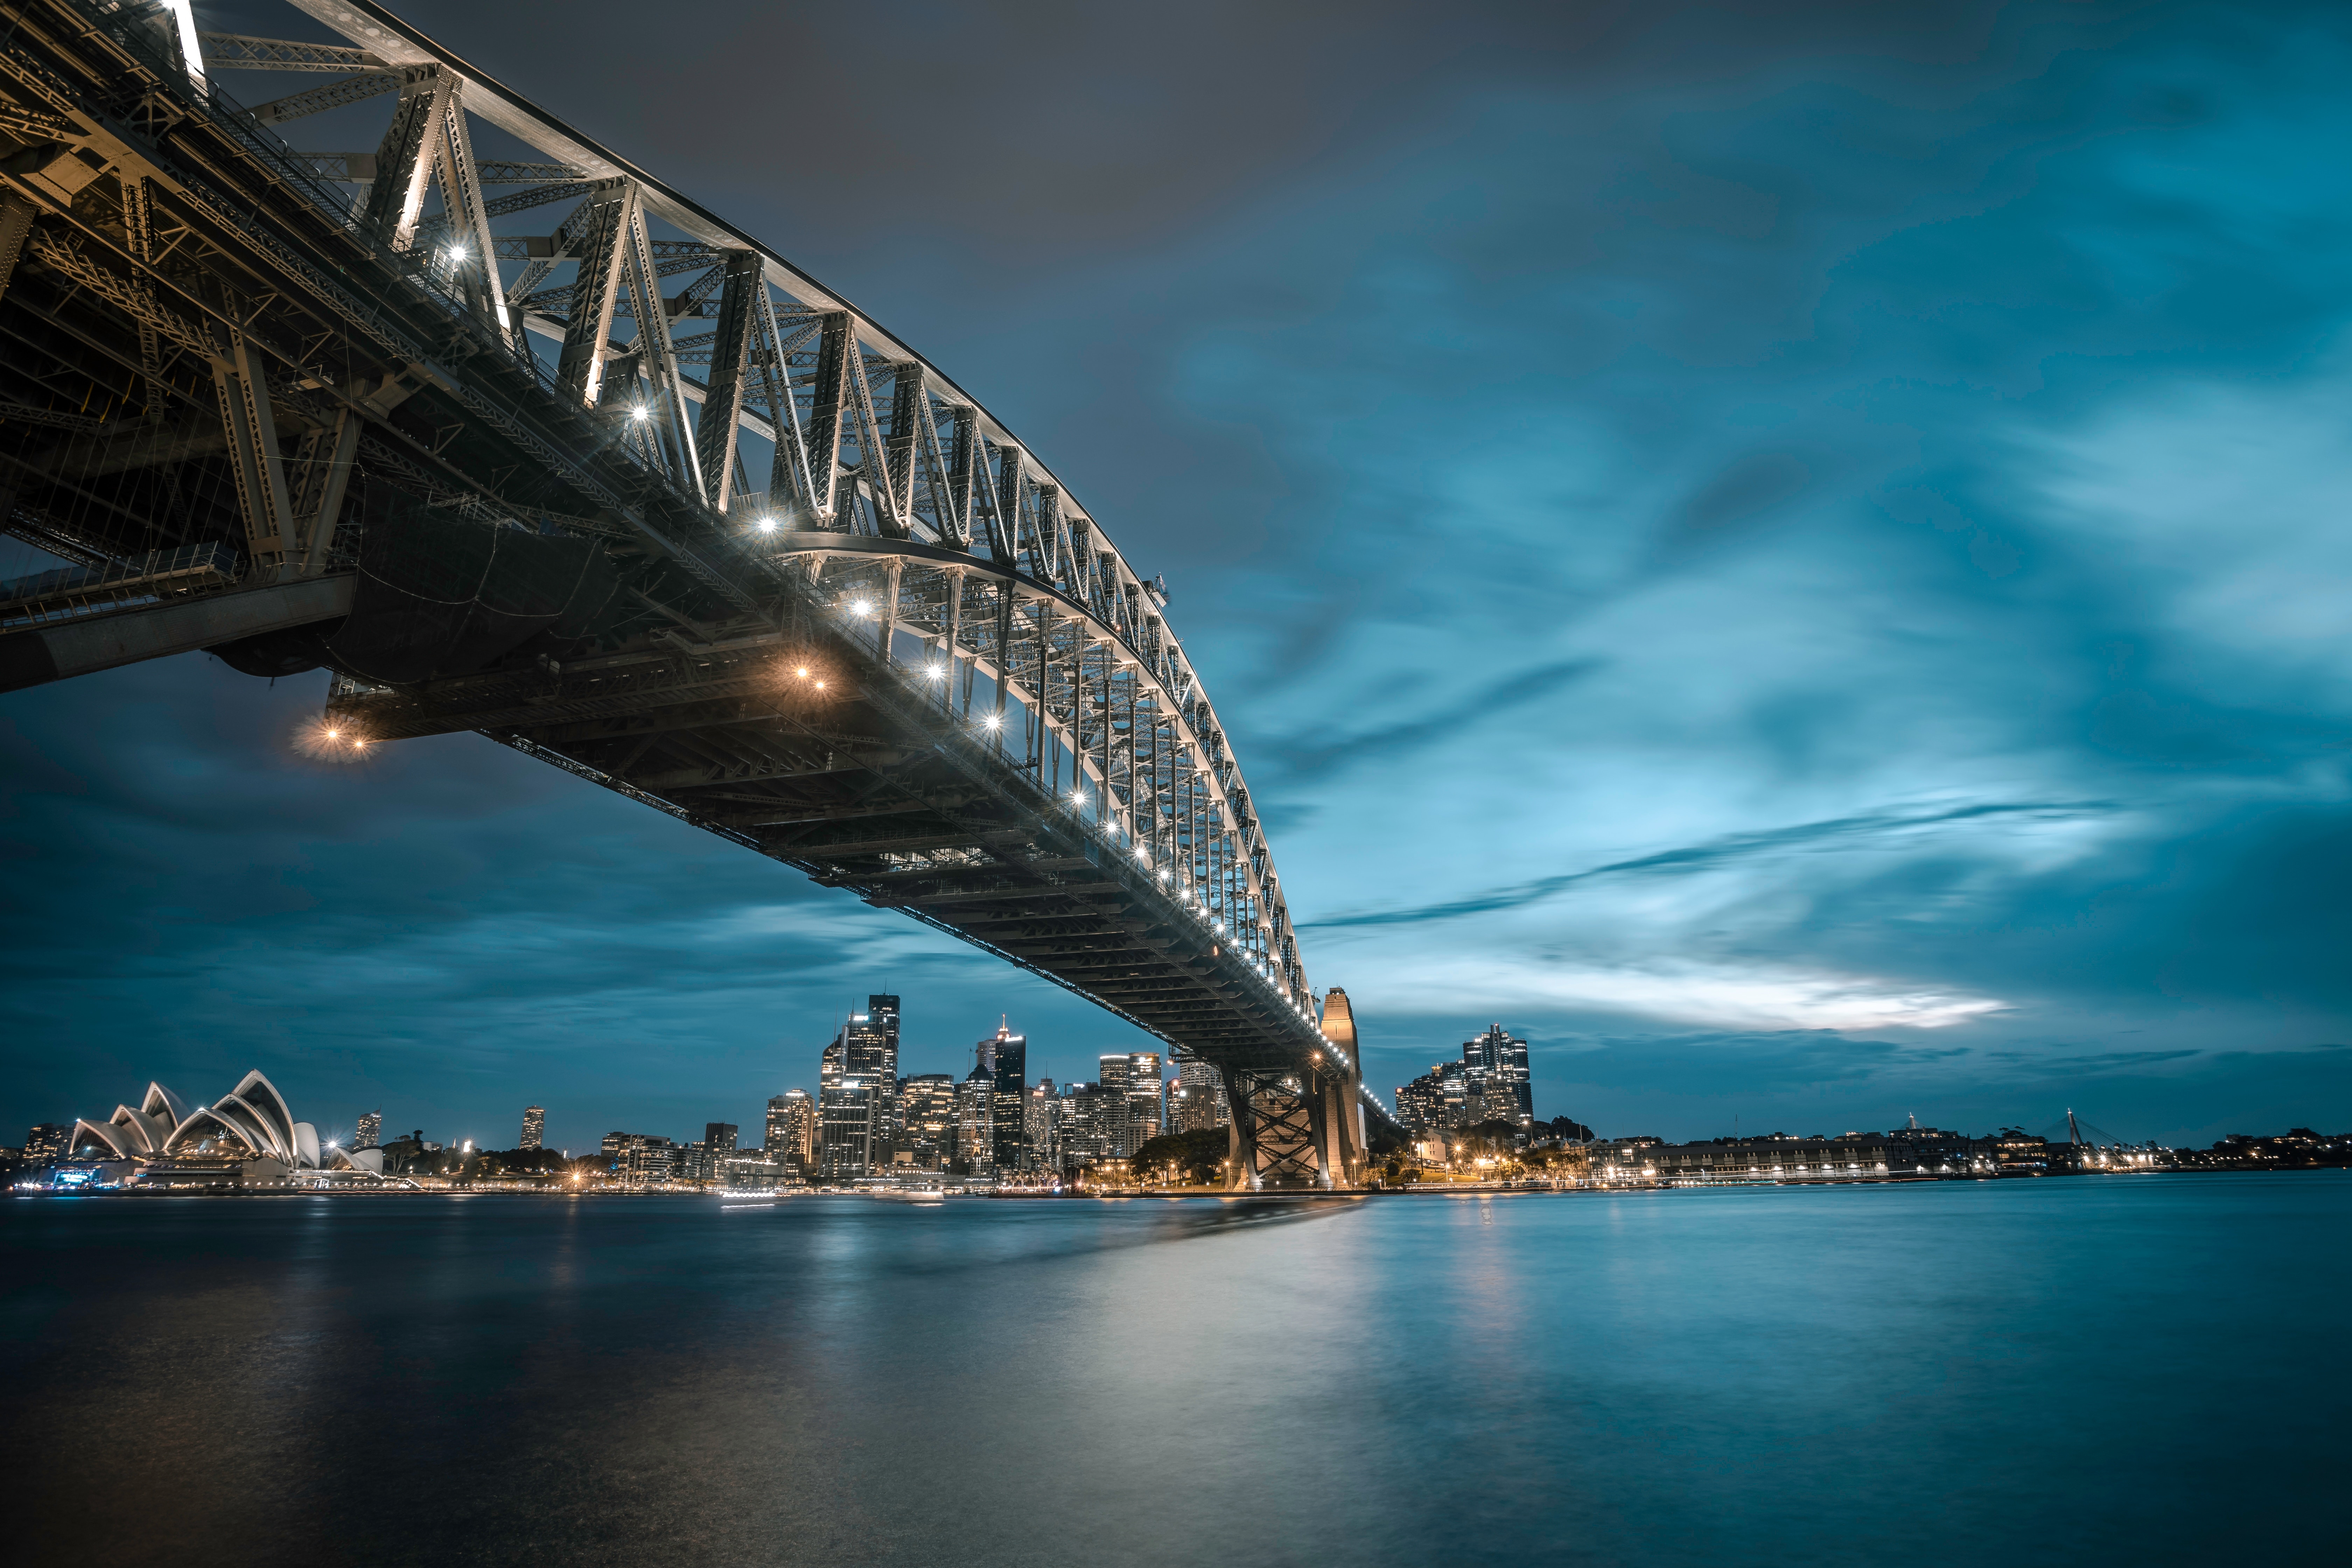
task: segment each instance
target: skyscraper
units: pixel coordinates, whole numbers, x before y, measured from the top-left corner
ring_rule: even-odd
[[[818,1123],[815,1105],[804,1089],[793,1089],[769,1100],[766,1118],[764,1149],[771,1160],[789,1161],[806,1172],[814,1168]]]
[[[1469,1124],[1496,1120],[1511,1121],[1523,1130],[1532,1126],[1532,1096],[1527,1040],[1509,1036],[1497,1022],[1481,1035],[1465,1042],[1461,1051],[1466,1079],[1465,1114]]]
[[[1108,1158],[1131,1157],[1143,1143],[1160,1132],[1162,1106],[1161,1059],[1157,1053],[1142,1052],[1100,1056],[1098,1063]]]
[[[900,1107],[905,1124],[904,1138],[916,1167],[934,1171],[945,1170],[957,1143],[956,1085],[951,1074],[913,1075],[901,1082]]]
[[[1002,1173],[1026,1168],[1025,1058],[1026,1037],[1011,1034],[1008,1021],[1002,1021],[995,1037],[980,1042],[975,1048],[979,1060],[990,1068],[992,1081],[992,1166]]]
[[[1125,1158],[1134,1147],[1128,1140],[1127,1127],[1129,1082],[1132,1058],[1125,1053],[1101,1055],[1098,1058],[1097,1099],[1092,1108],[1098,1121],[1101,1146],[1097,1152],[1098,1158]]]
[[[856,1180],[888,1164],[898,1131],[898,1064],[899,1036],[899,1000],[896,995],[872,994],[866,1012],[852,1015],[823,1056],[819,1111],[822,1173],[827,1181]]]
[[[545,1113],[544,1108],[534,1105],[527,1108],[523,1114],[520,1140],[518,1145],[519,1149],[537,1149],[542,1147]]]
[[[739,1128],[737,1124],[706,1123],[706,1136],[703,1142],[712,1168],[735,1153],[739,1145]]]
[[[835,1086],[824,1090],[820,1109],[820,1175],[827,1182],[853,1181],[872,1174],[875,1131],[880,1120],[879,1099],[875,1083],[854,1075],[843,1074]]]
[[[970,1176],[991,1177],[994,1173],[993,1101],[994,1098],[994,1075],[989,1064],[978,1062],[958,1089],[956,1097],[957,1133],[955,1159]]]
[[[1509,1121],[1524,1131],[1533,1126],[1531,1085],[1527,1041],[1507,1035],[1498,1024],[1463,1045],[1461,1060],[1433,1064],[1430,1072],[1396,1089],[1399,1120],[1412,1130],[1456,1129],[1495,1121]]]
[[[358,1120],[352,1145],[355,1150],[379,1147],[382,1115],[380,1110],[374,1110],[362,1115]]]
[[[864,1079],[876,1091],[879,1125],[876,1130],[875,1164],[888,1164],[888,1152],[903,1125],[897,1097],[900,1034],[899,997],[887,994],[869,994],[867,1011],[851,1016],[843,1033],[844,1048],[843,1071]]]
[[[1067,1086],[1063,1092],[1061,1107],[1057,1118],[1061,1163],[1065,1169],[1090,1164],[1108,1156],[1110,1146],[1103,1107],[1108,1102],[1124,1106],[1124,1096],[1106,1096],[1097,1083],[1084,1082]]]
[[[1122,1153],[1131,1157],[1146,1142],[1160,1134],[1163,1126],[1164,1093],[1161,1057],[1156,1052],[1139,1052],[1129,1055],[1127,1127],[1128,1142]]]
[[[1161,1057],[1157,1052],[1139,1052],[1131,1054],[1129,1079],[1128,1148],[1123,1152],[1130,1156],[1163,1131],[1164,1094]]]

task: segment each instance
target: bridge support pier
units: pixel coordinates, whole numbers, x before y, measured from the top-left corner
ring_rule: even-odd
[[[1229,1141],[1232,1164],[1228,1190],[1311,1189],[1327,1185],[1318,1164],[1315,1107],[1317,1098],[1306,1075],[1294,1072],[1226,1069],[1223,1073],[1231,1117]]]
[[[1302,1071],[1223,1070],[1230,1110],[1228,1190],[1348,1189],[1361,1186],[1369,1164],[1355,1027],[1346,994],[1336,988],[1326,995],[1321,1029],[1331,1048],[1318,1056],[1316,1066]]]

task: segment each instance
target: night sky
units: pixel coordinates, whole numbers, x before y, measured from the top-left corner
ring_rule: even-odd
[[[924,353],[1039,451],[1172,601],[1265,816],[1313,984],[1350,992],[1382,1094],[1495,1020],[1532,1039],[1538,1113],[1661,1136],[2056,1122],[2068,1107],[2126,1139],[2352,1124],[2352,526],[2351,11],[2336,5],[697,5],[408,3],[404,13],[451,48],[771,242]],[[1030,1068],[1066,1081],[1144,1037],[1041,980],[474,736],[404,743],[360,768],[309,762],[289,742],[323,698],[323,673],[268,684],[198,655],[0,698],[0,1130],[107,1112],[153,1078],[207,1100],[257,1065],[322,1129],[380,1105],[391,1128],[509,1145],[526,1102],[575,1151],[615,1127],[688,1137],[815,1079],[819,1048],[867,991],[905,996],[908,1071],[961,1070],[1003,1013],[1031,1037]],[[198,6],[206,27],[310,37],[281,6]],[[305,83],[245,74],[226,83],[249,102]]]

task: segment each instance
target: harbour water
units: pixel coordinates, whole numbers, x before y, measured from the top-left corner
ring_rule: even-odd
[[[0,1373],[12,1455],[9,1533],[23,1561],[643,1563],[1228,1564],[2036,1561],[2347,1560],[2347,1291],[2352,1277],[2352,1176],[2335,1173],[1289,1203],[720,1201],[425,1197],[14,1201],[0,1206]]]

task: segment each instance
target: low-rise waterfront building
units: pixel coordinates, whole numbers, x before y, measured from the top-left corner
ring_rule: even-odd
[[[1188,1057],[1178,1058],[1177,1074],[1171,1089],[1171,1109],[1169,1120],[1176,1131],[1213,1131],[1227,1125],[1232,1118],[1222,1073],[1210,1062]]]

